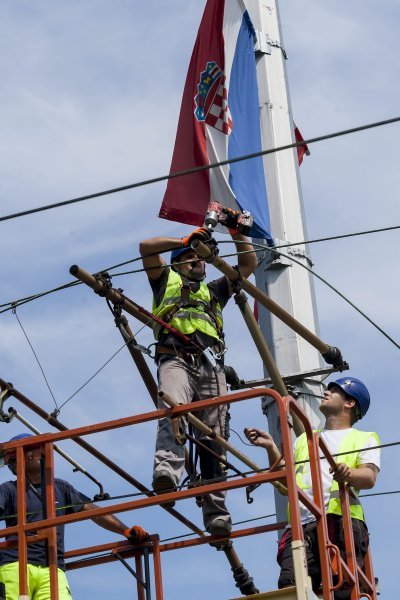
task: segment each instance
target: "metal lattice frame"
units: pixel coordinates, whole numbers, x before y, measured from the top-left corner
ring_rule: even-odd
[[[299,508],[300,500],[316,516],[319,541],[324,600],[333,600],[334,591],[346,580],[351,590],[351,600],[362,598],[377,600],[371,558],[368,553],[364,572],[357,566],[349,507],[349,488],[343,484],[339,484],[342,507],[347,561],[341,559],[338,548],[329,541],[323,495],[319,453],[323,452],[332,467],[336,464],[317,433],[313,432],[310,422],[295,400],[289,396],[283,397],[271,389],[261,388],[235,393],[197,402],[191,405],[159,410],[115,420],[6,443],[1,446],[4,451],[16,450],[17,463],[18,525],[0,530],[0,538],[17,533],[18,541],[8,540],[0,544],[0,549],[18,544],[20,571],[20,596],[27,595],[26,565],[27,561],[27,544],[34,541],[47,540],[49,549],[49,559],[52,599],[58,600],[57,569],[56,526],[84,520],[103,515],[168,503],[217,491],[228,490],[265,483],[281,482],[287,486],[291,520],[298,600],[306,598],[308,582],[304,566],[304,541]],[[53,442],[69,439],[163,418],[173,418],[208,407],[248,400],[261,396],[269,396],[277,403],[282,429],[282,454],[285,459],[285,467],[277,470],[262,471],[250,476],[221,481],[159,496],[153,496],[60,517],[55,516]],[[122,557],[135,556],[137,575],[143,580],[141,557],[148,552],[153,556],[156,600],[163,600],[160,553],[225,539],[208,536],[203,536],[162,546],[155,535],[142,546],[133,546],[128,542],[93,546],[66,553],[66,558],[70,559],[110,550],[110,555],[71,562],[67,565],[69,570],[116,560],[116,552]],[[25,450],[40,445],[45,469],[46,511],[44,519],[33,523],[26,523],[25,468]],[[310,500],[296,485],[292,439],[292,412],[303,422],[308,442],[314,499]],[[229,537],[233,538],[281,529],[286,523],[277,524],[234,531]],[[146,600],[144,587],[138,583],[138,600]],[[333,577],[338,577],[338,582],[333,586]],[[360,582],[366,591],[360,591]],[[12,395],[18,396],[14,389]]]

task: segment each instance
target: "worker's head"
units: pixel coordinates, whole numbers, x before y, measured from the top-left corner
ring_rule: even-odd
[[[9,468],[14,475],[16,475],[16,454],[15,450],[13,451],[7,451],[4,456],[4,462]],[[36,461],[36,469],[40,463],[40,457],[39,459],[35,456],[35,452],[32,450],[28,450],[26,457],[26,465],[27,471],[34,466],[32,461]],[[26,433],[21,433],[11,438],[9,442],[22,440],[22,439],[34,437],[32,434],[25,432]]]
[[[173,269],[174,270],[187,279],[200,282],[205,279],[205,264],[204,260],[198,258],[198,257],[193,249],[189,247],[175,248],[171,253],[170,261]]]
[[[370,405],[370,395],[366,386],[361,380],[353,377],[344,377],[331,382],[328,385],[324,395],[325,397],[321,404],[321,413],[326,414],[342,408],[350,414],[352,424],[361,419],[366,415]]]

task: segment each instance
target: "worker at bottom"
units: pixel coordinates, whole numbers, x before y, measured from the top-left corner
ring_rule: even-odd
[[[28,595],[31,600],[52,600],[50,592],[50,572],[46,544],[45,540],[28,544],[27,578],[28,582]],[[27,450],[25,471],[26,481],[26,518],[28,523],[43,520],[43,503],[40,448]],[[17,545],[0,550],[0,600],[19,600],[19,566]],[[54,487],[57,516],[71,514],[96,508],[87,496],[78,491],[67,481],[55,478]],[[128,527],[113,515],[104,515],[91,519],[98,525],[114,533],[122,535],[134,544],[142,543],[149,538],[149,534],[139,526]],[[17,525],[17,481],[13,480],[0,484],[0,519],[5,520],[7,528]],[[57,527],[57,547],[59,600],[72,600],[65,572],[64,549],[64,525]],[[16,454],[11,452],[5,454],[4,461],[16,476]],[[22,433],[8,441],[14,441],[35,436],[28,433]],[[18,539],[16,535],[9,535],[6,540]]]
[[[222,310],[233,292],[230,282],[225,276],[205,284],[205,262],[199,258],[191,248],[191,242],[196,239],[206,243],[212,243],[210,232],[205,228],[199,228],[183,239],[158,237],[143,241],[140,245],[140,251],[153,293],[153,313],[190,339],[189,345],[158,324],[153,328],[157,341],[156,354],[159,390],[169,395],[179,404],[185,404],[227,393],[223,361],[224,352]],[[174,426],[170,419],[161,419],[159,422],[154,463],[153,488],[158,494],[175,490],[180,482],[184,465],[184,445],[177,442]],[[225,502],[226,492],[215,492],[204,497],[202,508],[205,528],[213,535],[229,535],[231,531],[231,518]],[[238,258],[238,268],[242,276],[247,277],[256,269],[256,258],[250,239],[234,230],[229,230],[241,253]],[[226,405],[195,412],[197,416],[217,434],[225,436]],[[219,460],[199,446],[200,468],[203,481],[225,476]],[[220,456],[223,454],[222,448],[212,439],[195,430],[195,435],[202,443]],[[171,249],[171,267],[167,267],[161,253]],[[164,408],[165,404],[160,400],[159,407]],[[206,353],[213,354],[213,358],[208,358]]]
[[[354,423],[366,415],[370,404],[370,396],[365,384],[355,377],[345,377],[329,383],[319,408],[325,418],[325,425],[320,434],[332,455],[350,452],[337,458],[338,465],[336,471],[332,472],[327,460],[321,460],[322,481],[327,517],[329,540],[339,548],[342,559],[346,560],[341,508],[338,482],[346,482],[352,489],[355,496],[350,506],[357,563],[362,569],[369,542],[369,536],[362,507],[358,497],[358,490],[371,489],[375,484],[380,467],[380,442],[376,433],[359,431],[353,427]],[[314,515],[301,503],[300,513],[304,534],[308,573],[312,581],[313,592],[318,593],[321,583],[321,573],[316,522]],[[296,439],[294,446],[297,484],[312,501],[313,494],[306,433]],[[295,585],[295,580],[291,544],[292,540],[289,515],[289,524],[279,543],[277,560],[281,568],[278,587],[283,588]],[[277,461],[281,453],[269,434],[256,428],[245,428],[245,435],[252,444],[267,449],[270,465]],[[335,600],[347,600],[352,596],[346,584],[334,593]]]

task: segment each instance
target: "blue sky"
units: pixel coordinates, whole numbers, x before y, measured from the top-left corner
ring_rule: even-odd
[[[168,173],[184,81],[204,2],[102,0],[61,2],[9,0],[0,4],[0,103],[1,125],[0,162],[0,215],[10,213]],[[297,3],[281,0],[280,5],[293,114],[305,138],[397,116],[399,103],[398,69],[400,8],[395,0],[377,4],[369,0]],[[76,263],[93,272],[137,256],[139,240],[155,235],[184,235],[186,227],[156,218],[165,186],[159,184],[0,224],[0,304],[69,282],[69,265]],[[400,224],[398,124],[313,145],[300,171],[309,238],[314,238]],[[17,312],[41,361],[58,404],[62,403],[122,345],[106,304],[83,285],[27,304]],[[317,300],[322,339],[340,347],[354,374],[365,380],[371,392],[372,406],[362,428],[377,431],[385,443],[399,440],[397,397],[398,349],[334,293],[316,281]],[[310,248],[316,269],[399,342],[400,335],[397,301],[400,291],[397,262],[398,231],[314,245]],[[152,410],[151,403],[127,352],[122,351],[94,380],[62,409],[59,419],[71,427]],[[206,547],[165,554],[162,558],[165,598],[198,598],[234,598],[235,590],[225,556]],[[50,412],[55,406],[14,314],[0,314],[0,376]],[[393,561],[398,524],[396,495],[364,499],[371,536],[373,556],[383,599],[396,598],[398,586]],[[155,431],[154,423],[117,433],[104,433],[91,441],[144,483],[150,485]],[[72,572],[69,576],[74,600],[132,596],[134,580],[119,564]],[[276,542],[273,534],[238,541],[237,551],[261,590],[273,589],[279,572],[274,561]],[[246,379],[259,378],[263,372],[247,333],[238,327],[234,303],[226,309],[226,328],[230,361]],[[249,506],[242,491],[230,494],[229,503],[234,521],[274,513],[272,489],[263,487]],[[187,531],[157,508],[124,515],[127,524],[138,522],[164,539]],[[88,468],[113,496],[134,490],[67,442],[62,447]],[[67,530],[68,548],[111,541],[114,537],[90,523],[75,525]],[[399,448],[383,449],[383,467],[375,491],[396,490],[399,486]],[[239,432],[245,424],[267,425],[256,400],[232,410],[232,427]],[[150,306],[150,292],[143,273],[114,280],[137,302]],[[60,460],[57,473],[91,496],[98,489]],[[231,441],[262,465],[266,458],[260,450],[245,448],[234,433]],[[15,422],[1,425],[0,439],[8,439],[22,428]],[[189,501],[182,503],[182,512],[200,525],[198,510]],[[13,402],[23,415],[45,432],[50,427]],[[138,334],[139,343],[150,344],[150,334]],[[141,327],[131,319],[134,332]]]

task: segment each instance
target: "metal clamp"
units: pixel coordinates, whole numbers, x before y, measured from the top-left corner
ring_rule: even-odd
[[[106,297],[109,292],[112,288],[111,279],[111,277],[108,272],[99,272],[101,273],[96,273],[94,276],[96,280],[100,282],[102,284],[102,288],[98,291],[94,290],[100,297]]]
[[[259,53],[271,55],[272,51],[272,47],[280,48],[285,59],[287,60],[288,57],[286,52],[283,43],[277,40],[272,40],[268,34],[259,30],[255,30],[255,38],[256,38],[254,50]]]
[[[149,357],[154,359],[155,357],[155,353],[154,356],[151,352],[150,348],[157,345],[156,343],[152,343],[150,346],[146,347],[133,341],[133,338],[131,338],[130,342],[132,342],[133,347],[137,350],[138,350],[144,354],[149,356]]]
[[[288,254],[296,258],[305,259],[306,259],[310,266],[311,268],[314,264],[311,259],[311,256],[307,250],[299,247],[297,246],[292,246],[288,248],[287,253]]]
[[[202,355],[211,366],[211,367],[215,368],[222,359],[222,358],[227,351],[227,349],[224,345],[224,347],[220,352],[216,352],[210,347],[205,348],[202,353]]]
[[[284,267],[292,267],[292,262],[289,257],[288,257],[283,254],[281,254],[279,250],[274,250],[274,246],[282,247],[289,243],[285,240],[273,239],[273,245],[269,247],[266,247],[262,254],[262,259],[265,260],[265,265],[264,270],[271,269],[276,269]]]
[[[8,399],[11,394],[11,391],[13,387],[11,383],[7,383],[7,385],[0,393],[0,421],[2,422],[9,423],[12,419],[14,416],[14,412],[9,410],[8,414],[4,412],[3,408],[4,402]]]

